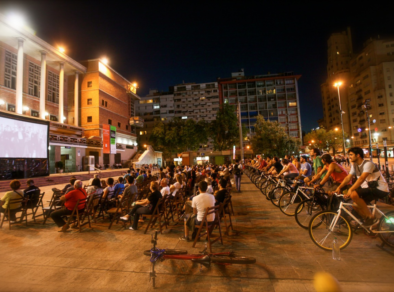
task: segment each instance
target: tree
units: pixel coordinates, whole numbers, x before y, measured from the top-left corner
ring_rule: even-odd
[[[332,149],[334,156],[338,148],[343,148],[343,141],[342,132],[333,130],[327,131],[324,129],[320,129],[316,130],[313,130],[305,135],[305,141],[310,148],[317,148],[328,151]],[[349,134],[345,133],[345,140],[348,135]]]
[[[156,149],[163,152],[163,156],[168,157],[173,154],[181,153],[188,150],[193,151],[197,150],[201,144],[206,144],[208,140],[208,124],[204,121],[195,122],[193,119],[184,120],[179,118],[175,118],[166,122],[160,121],[156,123],[149,140]]]
[[[224,103],[222,107],[218,111],[216,116],[216,120],[212,121],[210,127],[210,136],[213,140],[214,150],[221,151],[231,149],[235,145],[239,145],[239,131],[238,120],[236,112],[234,106]],[[243,136],[245,137],[247,133],[243,132]]]
[[[282,157],[287,154],[298,153],[300,144],[300,140],[289,136],[286,132],[284,128],[276,121],[272,122],[268,120],[266,121],[263,116],[259,115],[258,114],[257,119],[255,126],[255,132],[251,139],[252,148],[255,153],[261,153],[266,155],[277,156]]]

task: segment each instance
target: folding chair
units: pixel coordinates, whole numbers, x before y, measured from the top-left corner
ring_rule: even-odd
[[[213,207],[208,207],[205,213],[203,220],[200,225],[195,225],[196,228],[198,228],[198,231],[193,244],[194,248],[197,242],[201,237],[205,235],[207,236],[208,246],[209,251],[212,253],[212,244],[220,240],[221,244],[223,245],[222,235],[221,231],[220,222],[219,212],[220,206],[217,206]],[[214,231],[215,227],[218,227],[219,231],[219,236],[212,240],[211,240],[213,229]],[[215,214],[215,218],[214,221],[208,222],[207,217],[211,214]],[[201,233],[201,232],[203,228],[205,228],[205,232]]]
[[[36,217],[43,216],[41,215],[35,216],[42,202],[43,197],[45,194],[45,192],[44,192],[40,194],[40,191],[38,190],[34,192],[30,198],[26,203],[26,216],[32,215],[34,223],[36,223]],[[31,212],[32,213],[27,213],[30,208]]]
[[[98,205],[98,203],[100,199],[100,195],[94,193],[89,196],[88,201],[83,212],[81,220],[80,220],[82,224],[80,225],[83,226],[89,223],[89,227],[92,228],[91,226],[91,222],[90,218],[91,216],[95,223],[95,215]],[[84,221],[87,216],[88,222],[83,223],[85,222]]]
[[[131,200],[131,196],[125,195],[121,198],[122,199],[117,198],[117,206],[108,210],[107,213],[108,214],[112,215],[111,221],[109,226],[108,229],[111,229],[112,225],[116,218],[116,224],[118,224],[119,220],[119,218],[126,214],[130,209]]]
[[[52,189],[53,191],[53,193],[50,201],[49,202],[49,206],[45,207],[44,208],[43,202],[41,199],[40,205],[42,209],[44,220],[43,224],[45,224],[51,213],[56,210],[61,209],[63,206],[64,202],[60,200],[60,197],[56,189]]]
[[[167,222],[165,218],[165,207],[164,200],[162,197],[158,202],[152,214],[145,214],[142,216],[149,217],[150,217],[150,219],[144,233],[145,235],[149,229],[149,227],[154,228],[152,227],[156,224],[157,220],[158,222],[160,233],[162,233],[162,230],[164,226],[167,230]]]
[[[4,221],[6,216],[8,217],[9,225],[9,230],[11,230],[11,225],[18,224],[18,218],[20,221],[19,223],[22,223],[24,218],[25,218],[25,222],[27,227],[26,205],[26,201],[22,196],[21,198],[15,199],[10,199],[8,203],[7,207],[4,211],[4,216],[3,216],[1,221],[0,228],[2,228],[3,224]],[[11,223],[11,214],[13,209],[10,209],[10,206],[16,204],[20,204],[21,207],[20,207],[18,211],[14,211],[17,215],[17,213],[21,213],[21,217],[16,217],[15,223]]]
[[[231,196],[229,196],[225,198],[224,202],[220,204],[220,212],[219,210],[220,219],[224,221],[225,226],[226,230],[224,234],[229,235],[230,229],[230,227],[232,231],[234,231],[233,228],[231,216],[230,204],[231,200]],[[228,217],[229,223],[227,223],[227,215]]]
[[[78,229],[79,227],[79,232],[81,232],[81,215],[83,215],[85,210],[88,207],[89,201],[87,205],[86,203],[86,198],[82,199],[78,199],[76,204],[73,210],[71,215],[69,215],[67,220],[66,224],[70,225],[72,223],[77,223]],[[79,211],[79,207],[82,205],[85,205],[85,208],[80,210]],[[90,224],[90,219],[88,215],[88,219],[89,227],[92,228]],[[91,196],[89,202],[90,200],[90,204],[91,204],[93,196]]]
[[[172,194],[167,194],[169,195],[165,195],[163,199],[164,199],[164,205],[165,215],[165,219],[167,223],[168,226],[170,222],[170,220],[174,221],[173,210],[172,201],[173,199]]]

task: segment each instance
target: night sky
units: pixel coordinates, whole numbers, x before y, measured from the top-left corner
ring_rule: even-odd
[[[203,1],[60,1],[1,1],[0,7],[2,14],[11,9],[21,11],[39,37],[51,44],[65,46],[67,54],[75,60],[95,59],[105,56],[109,59],[109,65],[128,79],[139,83],[138,95],[143,96],[151,89],[168,90],[169,86],[185,82],[206,82],[215,81],[217,77],[227,78],[234,72],[244,67],[246,75],[277,73],[291,71],[302,76],[299,82],[302,127],[305,132],[317,126],[317,120],[323,117],[320,90],[320,84],[326,80],[327,48],[327,39],[332,32],[340,32],[350,26],[352,30],[354,49],[357,53],[361,49],[364,41],[371,37],[387,37],[393,35],[393,15],[391,2],[375,1],[365,5],[363,1],[352,2],[320,1],[312,2],[292,1],[290,5],[282,1]]]

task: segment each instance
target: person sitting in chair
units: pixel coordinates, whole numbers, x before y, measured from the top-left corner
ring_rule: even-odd
[[[64,221],[63,216],[71,215],[76,205],[78,200],[80,200],[78,207],[79,212],[85,208],[86,202],[87,194],[82,185],[82,181],[76,180],[74,184],[74,190],[59,198],[62,201],[64,201],[64,208],[57,210],[53,211],[50,216],[60,229],[59,232],[65,232],[69,229],[69,225]]]
[[[185,223],[185,233],[184,237],[181,237],[180,240],[184,240],[189,241],[189,230],[192,229],[192,240],[195,235],[194,228],[195,225],[200,225],[204,218],[207,208],[214,207],[215,205],[215,198],[213,195],[206,192],[208,187],[207,181],[200,181],[198,186],[200,194],[194,197],[192,201],[193,215],[188,218],[186,218]],[[207,218],[208,222],[211,222],[215,220],[215,214],[209,214]]]
[[[16,219],[16,213],[20,211],[22,206],[21,203],[15,203],[9,204],[9,201],[15,199],[22,199],[24,198],[22,194],[16,191],[20,188],[21,184],[18,180],[14,180],[10,182],[10,187],[13,191],[6,192],[4,196],[1,198],[0,203],[0,213],[5,213],[5,217],[9,215],[4,211],[6,211],[8,206],[10,207],[10,218],[7,219],[10,220],[10,223],[15,223]]]
[[[120,217],[120,220],[127,221],[129,220],[130,216],[133,216],[133,222],[132,226],[129,227],[130,230],[137,230],[138,226],[139,216],[143,214],[152,214],[154,211],[158,202],[162,197],[162,196],[159,190],[159,186],[157,182],[151,182],[150,187],[150,189],[152,192],[148,198],[142,200],[136,201],[134,206],[132,210],[126,215],[122,217]]]

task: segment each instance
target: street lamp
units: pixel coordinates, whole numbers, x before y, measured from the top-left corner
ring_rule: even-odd
[[[344,128],[343,121],[343,113],[341,104],[340,95],[340,87],[342,84],[342,82],[341,81],[334,83],[334,87],[336,87],[338,91],[339,107],[340,111],[341,123],[342,129],[343,147],[343,155],[347,154],[346,153],[345,142]]]

